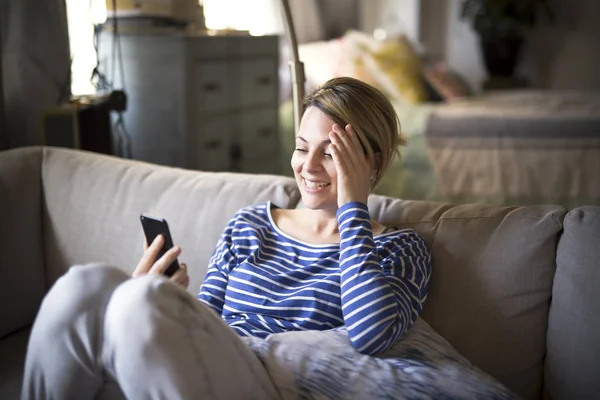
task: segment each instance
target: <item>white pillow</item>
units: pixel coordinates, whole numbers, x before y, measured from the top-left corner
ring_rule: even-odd
[[[326,331],[309,331],[274,334],[264,340],[253,338],[244,338],[263,363],[284,398],[345,399],[400,399],[404,398],[421,399],[469,399],[474,398],[497,399],[518,399],[518,397],[497,381],[474,366],[454,349],[450,344],[433,330],[426,322],[419,318],[413,326],[395,346],[383,354],[375,357],[363,355],[355,351],[350,343],[345,328]]]

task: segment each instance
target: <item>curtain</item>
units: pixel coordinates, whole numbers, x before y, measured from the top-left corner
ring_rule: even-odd
[[[67,28],[67,18],[64,0],[1,0],[0,5],[1,66],[2,77],[0,87],[0,95],[3,99],[4,111],[3,126],[0,127],[0,146],[11,148],[41,144],[41,118],[45,109],[68,99],[70,92],[70,55]]]

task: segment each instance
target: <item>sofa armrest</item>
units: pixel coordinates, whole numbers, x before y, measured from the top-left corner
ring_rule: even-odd
[[[42,148],[22,148],[0,152],[0,338],[31,324],[34,319],[46,290],[42,233],[42,199],[41,170]]]
[[[545,365],[545,390],[552,399],[597,399],[600,392],[600,294],[600,206],[586,206],[570,211],[564,219],[564,231],[557,249],[557,267],[554,280],[547,335],[547,351]]]

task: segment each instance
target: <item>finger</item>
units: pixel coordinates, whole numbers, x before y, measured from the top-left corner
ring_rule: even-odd
[[[347,174],[346,163],[346,161],[344,157],[339,149],[338,145],[337,145],[333,143],[329,145],[329,150],[331,154],[339,176],[343,174]]]
[[[189,277],[187,273],[187,268],[186,264],[180,264],[180,267],[170,279],[171,280],[187,288],[187,287],[189,283]]]
[[[361,139],[354,129],[351,124],[347,124],[345,128],[345,130],[347,134],[347,136],[352,143],[353,146],[355,150],[360,151],[361,154],[365,154],[366,156],[365,147],[362,142]]]
[[[349,132],[344,129],[342,129],[339,125],[335,124],[333,128],[339,138],[339,140],[343,143],[345,148],[351,153],[352,153],[356,150],[354,144],[354,143]]]
[[[349,174],[354,174],[354,164],[353,166],[354,157],[351,144],[346,136],[347,136],[337,124],[333,126],[333,130],[330,139],[334,145],[337,152],[338,158],[341,165],[345,172]]]
[[[352,144],[352,147],[354,151],[354,158],[355,162],[362,161],[364,165],[368,165],[369,161],[367,157],[366,148],[361,139],[357,133],[354,129],[351,124],[347,124],[345,128],[346,134],[349,140]]]
[[[148,273],[151,274],[163,274],[167,269],[177,258],[181,252],[181,248],[179,246],[175,246],[170,249],[161,257],[153,264]]]
[[[151,268],[163,245],[164,239],[162,235],[158,235],[153,241],[151,245],[144,251],[143,255],[134,272],[133,276],[136,276],[147,273]]]
[[[145,252],[148,248],[148,245],[147,240],[144,236],[143,247],[143,248]]]

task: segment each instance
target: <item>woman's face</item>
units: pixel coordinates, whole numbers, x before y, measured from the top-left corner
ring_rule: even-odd
[[[296,181],[301,192],[303,202],[308,209],[337,209],[337,171],[329,151],[329,134],[332,130],[334,122],[320,110],[315,107],[310,107],[304,112],[301,122],[291,163]]]

